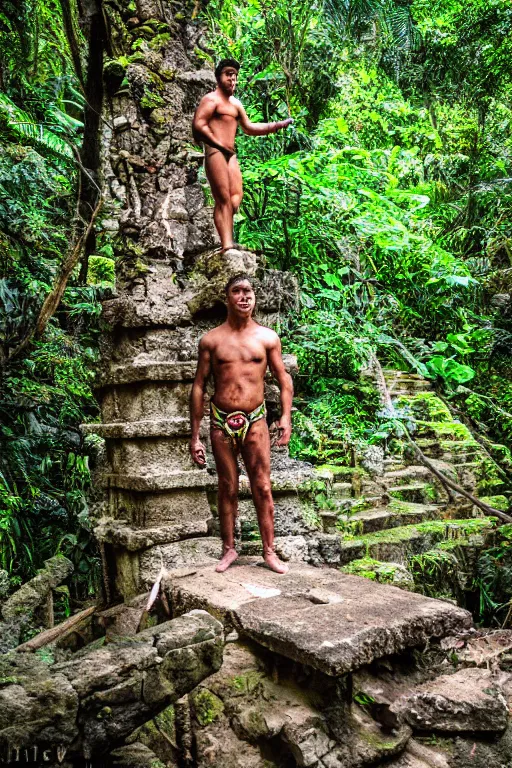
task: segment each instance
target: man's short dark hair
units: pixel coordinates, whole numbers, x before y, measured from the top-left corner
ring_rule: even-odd
[[[236,69],[237,73],[240,69],[240,63],[234,59],[230,58],[220,60],[215,69],[215,76],[218,80],[220,77],[224,68],[229,67]]]
[[[239,273],[239,274],[232,276],[228,281],[225,287],[225,291],[226,295],[227,295],[231,287],[236,284],[240,283],[244,281],[248,281],[253,289],[254,291],[254,285],[253,287],[252,279],[248,274],[244,273]]]

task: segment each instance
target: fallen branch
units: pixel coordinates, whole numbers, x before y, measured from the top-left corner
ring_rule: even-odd
[[[428,468],[430,472],[435,475],[446,489],[450,497],[452,497],[452,492],[456,492],[469,500],[487,515],[497,517],[505,523],[512,523],[512,517],[500,510],[498,510],[483,502],[454,481],[447,477],[436,468],[423,452],[412,438],[405,425],[401,422],[399,423],[408,443],[412,447],[421,463]],[[383,403],[392,418],[395,418],[398,422],[398,416],[390,395],[380,363],[376,355],[372,353],[372,362],[377,380],[377,386]]]
[[[30,640],[16,647],[14,650],[20,652],[34,651],[58,639],[71,629],[82,622],[94,613],[98,607],[92,606],[72,616],[57,626],[46,630],[37,635]]]

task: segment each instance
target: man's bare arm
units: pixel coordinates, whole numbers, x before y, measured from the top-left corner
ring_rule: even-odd
[[[209,123],[214,114],[216,106],[215,98],[211,95],[206,95],[201,101],[195,113],[192,125],[192,130],[194,138],[198,143],[203,142],[216,149],[218,149],[224,153],[230,154],[234,154],[234,148],[227,147],[217,140],[210,128]]]
[[[192,458],[197,465],[201,466],[205,466],[206,462],[206,449],[199,437],[200,425],[203,417],[204,403],[204,395],[207,379],[210,373],[211,365],[211,358],[210,351],[205,342],[203,337],[199,344],[199,356],[195,379],[192,388],[190,398],[190,408],[191,430],[192,434],[190,444],[190,450]]]
[[[288,445],[291,435],[291,413],[293,394],[293,383],[290,375],[286,372],[282,356],[282,352],[280,339],[276,335],[274,340],[268,351],[268,361],[273,375],[277,381],[280,390],[281,406],[281,417],[278,423],[281,434],[277,444],[279,446]]]
[[[240,125],[243,131],[248,135],[255,136],[266,135],[277,132],[279,130],[285,128],[293,122],[293,118],[289,118],[283,121],[268,123],[251,123],[243,106],[237,99],[237,105],[239,109]]]

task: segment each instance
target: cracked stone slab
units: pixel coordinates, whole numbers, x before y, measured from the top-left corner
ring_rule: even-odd
[[[472,622],[469,612],[445,602],[428,598],[358,577],[346,575],[330,569],[318,569],[303,565],[292,565],[287,575],[279,575],[260,565],[262,561],[254,561],[247,564],[233,566],[223,574],[217,574],[212,567],[198,569],[194,575],[174,579],[171,570],[168,583],[174,607],[177,612],[185,612],[195,607],[205,608],[260,644],[279,654],[315,668],[331,676],[338,676],[367,664],[375,659],[421,645],[431,638],[438,638],[470,626]],[[262,599],[256,598],[243,587],[244,582],[266,589],[280,589],[281,595]]]

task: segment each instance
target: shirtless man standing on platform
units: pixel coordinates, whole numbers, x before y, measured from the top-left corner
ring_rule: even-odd
[[[277,445],[288,445],[291,434],[291,411],[293,387],[291,378],[284,368],[279,337],[275,332],[255,322],[252,317],[255,306],[255,295],[249,276],[239,275],[230,280],[226,287],[228,317],[223,324],[204,335],[200,340],[198,365],[190,401],[192,434],[190,449],[193,460],[202,468],[207,464],[205,447],[199,438],[200,423],[203,416],[204,396],[207,378],[213,371],[215,390],[211,403],[211,440],[218,476],[218,510],[224,555],[215,569],[222,573],[239,557],[234,547],[234,530],[238,509],[238,488],[239,484],[237,454],[241,453],[248,475],[262,539],[264,561],[276,573],[286,573],[289,567],[280,561],[274,551],[274,510],[270,479],[270,442],[264,398],[264,376],[269,365],[280,387],[282,416],[277,424],[280,434]]]
[[[193,121],[193,135],[196,142],[205,144],[205,169],[215,202],[214,215],[214,222],[220,238],[222,251],[234,247],[233,236],[233,218],[241,203],[243,193],[241,173],[235,151],[234,144],[238,121],[246,134],[256,136],[274,133],[292,123],[294,119],[290,118],[283,121],[270,123],[251,123],[241,103],[234,96],[240,64],[233,59],[222,59],[215,70],[217,85],[216,90],[203,97],[196,111]]]

